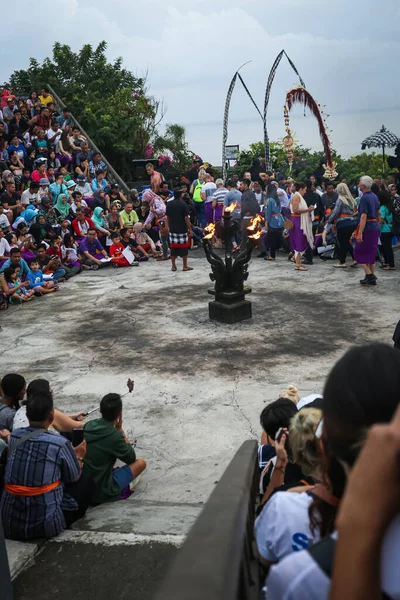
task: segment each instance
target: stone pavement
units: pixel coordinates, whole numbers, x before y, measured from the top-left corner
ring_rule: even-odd
[[[318,259],[308,272],[297,272],[282,254],[275,264],[252,258],[248,283],[252,288],[253,320],[230,326],[208,321],[209,267],[200,248],[189,255],[194,271],[171,273],[169,263],[143,263],[138,268],[87,272],[63,285],[58,293],[1,313],[2,372],[19,371],[29,380],[36,377],[47,377],[52,384],[56,406],[68,413],[94,408],[105,393],[112,391],[124,393],[128,376],[135,380],[135,391],[124,398],[124,427],[130,439],[137,439],[137,453],[146,459],[148,467],[133,496],[127,501],[95,508],[62,539],[63,550],[76,543],[76,535],[86,536],[87,546],[123,543],[123,535],[133,547],[144,540],[179,544],[239,445],[246,439],[260,436],[259,415],[266,403],[273,401],[288,383],[297,384],[301,395],[322,391],[324,379],[333,363],[349,345],[374,340],[390,342],[398,318],[398,273],[378,271],[378,287],[365,289],[358,282],[362,275],[360,269],[336,269]]]

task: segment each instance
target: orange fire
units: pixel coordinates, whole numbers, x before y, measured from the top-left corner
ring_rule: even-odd
[[[215,233],[215,224],[212,223],[206,227],[204,231],[207,232],[207,236],[206,234],[203,239],[211,239],[214,237]]]
[[[248,231],[255,232],[264,220],[264,217],[260,215],[257,215],[257,216],[250,220],[250,224],[247,228]]]
[[[238,203],[236,202],[233,203],[229,205],[230,206],[224,208],[224,212],[229,213],[233,212],[235,209],[239,207]]]
[[[259,229],[256,233],[250,236],[247,236],[252,239],[257,240],[261,237],[262,233],[261,229],[260,231]]]

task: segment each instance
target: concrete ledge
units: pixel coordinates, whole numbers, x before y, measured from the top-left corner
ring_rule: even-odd
[[[38,544],[27,542],[22,542],[10,540],[6,540],[6,547],[8,556],[11,578],[14,579],[24,570],[33,564],[35,556],[39,549]]]

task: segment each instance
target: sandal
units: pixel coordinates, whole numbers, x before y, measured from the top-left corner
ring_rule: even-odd
[[[296,271],[308,271],[308,269],[306,267],[302,266],[298,267],[297,265],[295,268]]]
[[[263,259],[267,261],[271,261],[275,262],[277,260],[274,258],[270,257],[266,257]]]
[[[176,267],[172,267],[171,270],[172,272],[176,272],[177,270],[177,268]]]
[[[194,269],[191,267],[185,267],[187,268],[183,268],[182,271],[190,271]]]

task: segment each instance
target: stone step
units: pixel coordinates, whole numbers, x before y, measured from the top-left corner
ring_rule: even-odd
[[[72,529],[76,531],[102,532],[135,534],[147,536],[164,535],[185,536],[203,508],[203,504],[173,503],[139,500],[132,496],[129,500],[104,504],[88,510],[85,516],[74,524]]]

